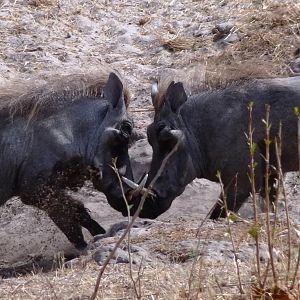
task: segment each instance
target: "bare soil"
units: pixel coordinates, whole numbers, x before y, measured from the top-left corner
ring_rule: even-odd
[[[107,64],[119,71],[127,81],[132,97],[130,112],[134,119],[137,132],[141,138],[146,136],[146,129],[153,115],[150,95],[151,83],[161,72],[177,72],[181,80],[186,80],[184,75],[193,67],[194,72],[203,72],[206,65],[217,72],[225,66],[243,65],[250,61],[254,66],[263,66],[270,75],[282,76],[295,75],[295,63],[300,45],[300,6],[297,0],[276,1],[266,0],[251,1],[241,0],[225,1],[209,0],[199,1],[187,0],[157,1],[143,0],[139,1],[107,0],[103,1],[59,0],[2,0],[0,4],[0,81],[4,86],[7,82],[34,78],[42,80]],[[217,199],[220,190],[218,185],[205,180],[195,180],[173,204],[169,210],[152,223],[139,223],[132,233],[134,275],[137,276],[142,256],[144,259],[141,280],[142,297],[147,299],[230,299],[240,295],[231,241],[228,235],[228,226],[225,221],[201,223]],[[55,257],[79,255],[74,248],[46,215],[34,208],[25,206],[16,197],[0,208],[0,278],[15,275],[14,270],[32,271],[32,262],[39,264],[47,269]],[[0,280],[0,299],[84,299],[92,293],[104,252],[109,250],[120,234],[93,242],[91,236],[85,231],[86,239],[93,244],[87,254],[74,261],[74,266],[67,268],[63,266],[55,272],[42,273],[38,269],[30,275]],[[252,213],[251,206],[246,204],[240,213],[244,220],[233,224],[234,241],[238,249],[242,281],[249,296],[254,269],[255,250],[253,240],[249,234]],[[99,292],[99,299],[131,299],[136,297],[128,271],[128,264],[120,264],[117,257],[114,264],[109,266]],[[127,220],[109,206],[102,194],[94,190],[88,185],[73,195],[84,202],[98,222],[107,229],[114,224]],[[151,150],[145,139],[140,139],[130,150],[136,178],[148,168],[151,157]],[[289,174],[286,179],[291,220],[297,230],[299,223],[299,181],[294,174]],[[284,244],[278,251],[278,261],[286,261]],[[261,261],[268,261],[264,244]],[[279,239],[283,245],[286,237],[283,229]],[[123,262],[129,258],[120,252]],[[298,244],[295,232],[294,245]],[[281,204],[280,214],[285,210]],[[122,249],[127,252],[125,243]]]

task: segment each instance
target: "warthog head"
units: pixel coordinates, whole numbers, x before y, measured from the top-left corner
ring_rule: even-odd
[[[94,156],[92,165],[95,169],[92,173],[92,178],[94,186],[105,194],[110,205],[117,210],[122,211],[126,209],[125,201],[124,201],[122,193],[121,186],[117,173],[121,176],[124,176],[133,181],[133,177],[128,152],[128,144],[132,132],[133,124],[132,120],[128,117],[124,97],[123,85],[117,74],[111,73],[104,89],[104,98],[108,103],[105,111],[99,111],[104,115],[103,120],[99,129],[95,156]],[[124,186],[124,193],[132,189],[128,186]]]
[[[186,137],[186,129],[183,121],[180,115],[180,110],[182,106],[187,100],[187,96],[181,82],[176,83],[172,82],[163,96],[162,104],[155,114],[154,122],[148,126],[147,133],[149,142],[153,149],[153,153],[151,165],[148,177],[145,186],[148,187],[152,180],[156,177],[158,177],[153,186],[149,186],[151,190],[144,204],[139,216],[143,218],[155,218],[167,210],[170,206],[173,200],[184,191],[186,185],[192,181],[196,176],[196,172],[193,163]],[[135,212],[140,202],[142,196],[145,192],[145,188],[140,188],[140,196],[135,192],[128,200],[131,205],[131,215]],[[158,92],[156,83],[152,88],[152,98],[154,106],[157,107],[155,100]]]

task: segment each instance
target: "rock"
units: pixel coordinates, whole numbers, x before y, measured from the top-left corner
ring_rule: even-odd
[[[233,260],[235,255],[233,251],[232,243],[230,241],[220,240],[199,240],[201,241],[196,240],[188,240],[179,242],[174,245],[174,249],[179,253],[186,253],[185,261],[192,259],[196,256],[200,256],[204,259],[210,261],[219,262],[223,263],[229,260]],[[237,249],[236,255],[238,259],[242,262],[248,263],[252,261],[256,251],[255,244],[253,243],[242,242]],[[267,262],[269,257],[268,246],[265,244],[260,244],[260,262]],[[278,262],[280,259],[280,254],[277,249],[273,249],[273,254],[274,260]]]
[[[133,172],[134,178],[137,180],[141,178],[144,173],[149,171],[152,155],[152,148],[148,142],[147,139],[139,139],[129,150],[129,155],[131,160],[131,164]]]
[[[128,221],[124,221],[112,225],[107,231],[105,234],[101,234],[94,236],[94,242],[96,242],[102,239],[110,237],[114,237],[116,235],[121,231],[125,230],[126,229],[128,225]],[[143,220],[134,223],[131,229],[131,235],[140,235],[140,231],[144,232],[143,229],[148,227],[156,221],[144,220]]]
[[[221,42],[230,43],[236,42],[236,41],[240,40],[240,38],[236,31],[233,33],[231,32],[235,25],[233,23],[229,22],[225,22],[223,23],[216,24],[216,25],[212,30],[212,32],[214,35],[213,41],[216,42],[221,40]]]
[[[212,31],[209,29],[207,28],[203,29],[205,28],[200,28],[194,32],[193,35],[196,37],[203,37],[208,36],[212,34]]]
[[[99,249],[93,254],[93,258],[98,264],[102,266],[107,258],[111,253],[114,247],[113,245],[107,245],[109,246],[104,246]],[[110,261],[110,263],[129,263],[129,259],[128,252],[125,251],[119,248],[118,248]]]
[[[85,16],[79,15],[77,18],[77,25],[79,30],[84,33],[89,34],[90,34],[95,26],[94,27],[94,22],[91,21],[90,18],[89,18]]]
[[[229,22],[224,22],[222,23],[216,24],[215,28],[212,30],[214,31],[216,30],[221,33],[228,34],[235,25],[233,23]]]
[[[143,261],[151,262],[152,261],[150,253],[146,250],[138,246],[135,246],[131,245],[130,248],[130,252],[131,260],[133,264],[139,264]],[[109,255],[110,255],[114,248],[114,247],[113,243],[112,245],[107,245],[100,248],[98,248],[98,250],[94,252],[93,257],[93,258],[99,265],[103,265]],[[127,246],[122,249],[118,248],[112,257],[109,263],[128,263],[130,262],[129,251],[128,253],[128,248]]]
[[[114,224],[109,228],[105,234],[101,234],[94,236],[93,240],[96,242],[100,240],[108,237],[112,237],[114,236],[120,231],[127,228],[128,224],[128,221],[124,221],[122,222],[121,222]],[[135,226],[137,225],[132,225]]]
[[[240,41],[240,37],[238,33],[236,32],[234,32],[229,34],[222,40],[225,42],[230,43],[234,43]]]
[[[270,257],[269,253],[268,246],[267,244],[261,244],[260,247],[260,261],[264,263],[266,263],[268,262]],[[279,262],[280,260],[280,251],[278,249],[274,248],[272,250],[272,254],[274,262]]]
[[[300,57],[299,57],[297,58],[296,58],[294,62],[291,64],[291,68],[293,72],[298,73],[300,73]]]

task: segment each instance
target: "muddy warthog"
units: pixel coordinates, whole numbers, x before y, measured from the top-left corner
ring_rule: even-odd
[[[255,172],[255,183],[257,191],[263,194],[264,188],[265,161],[261,154],[265,154],[265,125],[262,121],[266,114],[266,105],[270,106],[271,139],[270,152],[270,164],[276,166],[276,157],[274,141],[279,129],[280,122],[282,122],[282,166],[283,172],[297,170],[298,166],[297,133],[297,121],[293,111],[296,106],[300,107],[300,77],[292,78],[248,80],[230,84],[223,88],[214,89],[187,97],[182,83],[171,82],[164,91],[157,90],[157,85],[153,86],[152,95],[155,112],[154,122],[147,128],[148,139],[153,149],[152,161],[146,187],[151,182],[161,165],[163,160],[177,143],[178,148],[168,161],[162,173],[154,185],[152,191],[155,196],[147,199],[139,217],[155,218],[167,210],[175,198],[183,192],[187,184],[195,178],[205,178],[212,181],[218,181],[217,172],[219,172],[226,191],[228,209],[237,212],[250,194],[251,188],[248,176],[250,159],[249,148],[245,134],[248,134],[249,116],[249,103],[253,101],[253,140],[256,145],[255,158],[256,165]],[[213,219],[226,216],[223,206],[218,202],[210,216]],[[133,199],[131,213],[135,212],[140,201],[140,197]],[[275,172],[271,167],[270,186],[273,187],[275,179]]]
[[[101,71],[95,75],[80,75],[58,78],[42,86],[34,88],[29,88],[33,82],[26,83],[25,87],[15,86],[0,90],[0,206],[13,196],[19,196],[24,204],[31,205],[45,211],[58,227],[77,248],[83,248],[87,245],[82,234],[81,226],[86,227],[93,236],[106,232],[96,221],[92,219],[82,203],[71,198],[65,190],[66,188],[75,189],[83,186],[85,180],[90,179],[98,190],[103,192],[112,206],[123,200],[118,178],[115,172],[111,167],[112,159],[116,158],[116,166],[121,174],[132,180],[132,173],[128,155],[128,143],[132,130],[133,125],[131,120],[127,115],[127,107],[129,103],[129,95],[119,76],[112,72]]]

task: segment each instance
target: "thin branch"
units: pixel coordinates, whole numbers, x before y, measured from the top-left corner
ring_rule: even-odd
[[[295,269],[293,278],[292,283],[290,287],[291,291],[294,287],[296,282],[297,276],[298,271],[300,266],[300,244],[298,247],[298,252],[297,261]]]
[[[138,282],[139,280],[139,276],[140,272],[139,271],[138,276],[136,280],[135,280],[133,276],[132,265],[132,258],[130,249],[131,247],[131,227],[128,232],[127,239],[128,256],[129,260],[129,274],[131,281],[132,281],[134,290],[137,297],[137,299],[141,299],[141,294],[140,283],[139,286],[139,292],[136,285],[137,280]],[[130,214],[130,207],[128,203],[127,199],[124,192],[123,183],[117,168],[116,165],[116,161],[113,161],[113,168],[118,178],[119,184],[121,188],[123,200],[125,201],[127,211],[128,223],[129,225],[131,217]],[[141,263],[142,265],[142,260]],[[141,264],[140,267],[141,269]]]
[[[96,282],[95,286],[94,291],[91,297],[91,300],[94,300],[97,296],[97,295],[102,277],[103,274],[107,266],[114,255],[116,251],[122,242],[125,238],[127,234],[131,229],[135,221],[139,215],[142,209],[146,199],[153,186],[157,180],[161,175],[169,158],[178,150],[179,145],[182,140],[182,137],[180,137],[177,142],[173,149],[169,152],[163,160],[161,165],[158,171],[155,176],[150,183],[148,187],[142,197],[138,207],[134,215],[131,219],[126,229],[119,239],[116,243],[113,249],[110,254],[106,259],[102,267],[99,272]]]
[[[235,262],[237,273],[239,286],[240,294],[245,294],[245,293],[242,286],[241,279],[240,271],[237,254],[236,248],[233,237],[231,225],[230,221],[231,222],[227,205],[227,201],[226,196],[224,190],[224,185],[223,185],[220,172],[218,172],[217,175],[221,189],[221,193],[224,204],[224,206],[226,213],[226,218],[228,229],[228,231],[230,238],[233,250],[233,251]]]
[[[249,178],[251,185],[251,191],[253,203],[254,220],[255,232],[254,236],[256,249],[256,261],[258,280],[259,285],[262,287],[261,276],[260,258],[259,239],[258,229],[257,204],[256,196],[255,179],[255,167],[256,165],[254,157],[255,157],[255,151],[256,145],[253,140],[253,134],[254,130],[252,127],[252,122],[253,124],[252,118],[253,102],[251,102],[248,107],[249,113],[248,135],[249,136],[247,136],[251,159],[249,169],[250,167],[250,173]]]
[[[269,120],[270,112],[270,106],[266,104],[266,119],[264,120],[263,121],[265,125],[265,145],[266,149],[265,158],[265,204],[267,212],[266,215],[267,235],[268,249],[270,257],[270,263],[271,265],[274,282],[276,287],[278,286],[278,282],[277,277],[276,270],[274,262],[273,248],[274,248],[270,224],[270,200],[269,196],[270,190],[269,184],[270,172],[270,146],[271,142],[270,137],[270,133],[271,125]],[[276,226],[276,223],[273,225]]]
[[[300,177],[300,113],[297,106],[296,108],[295,106],[294,111],[297,118],[297,127],[298,145],[298,160],[299,164],[298,177]],[[297,275],[300,265],[300,244],[298,247],[298,253],[297,262],[295,268],[294,274],[291,286],[291,289],[295,288],[294,287]],[[285,206],[287,207],[287,205]],[[285,209],[287,210],[287,208]]]
[[[284,198],[285,212],[287,224],[287,229],[288,249],[288,262],[286,278],[286,283],[288,283],[289,273],[290,275],[291,261],[291,235],[290,220],[288,208],[288,202],[285,187],[284,185],[283,174],[281,163],[281,157],[282,145],[281,138],[282,124],[280,123],[278,138],[275,139],[275,151],[277,163],[278,171],[278,175],[279,185],[282,189],[283,196]]]

